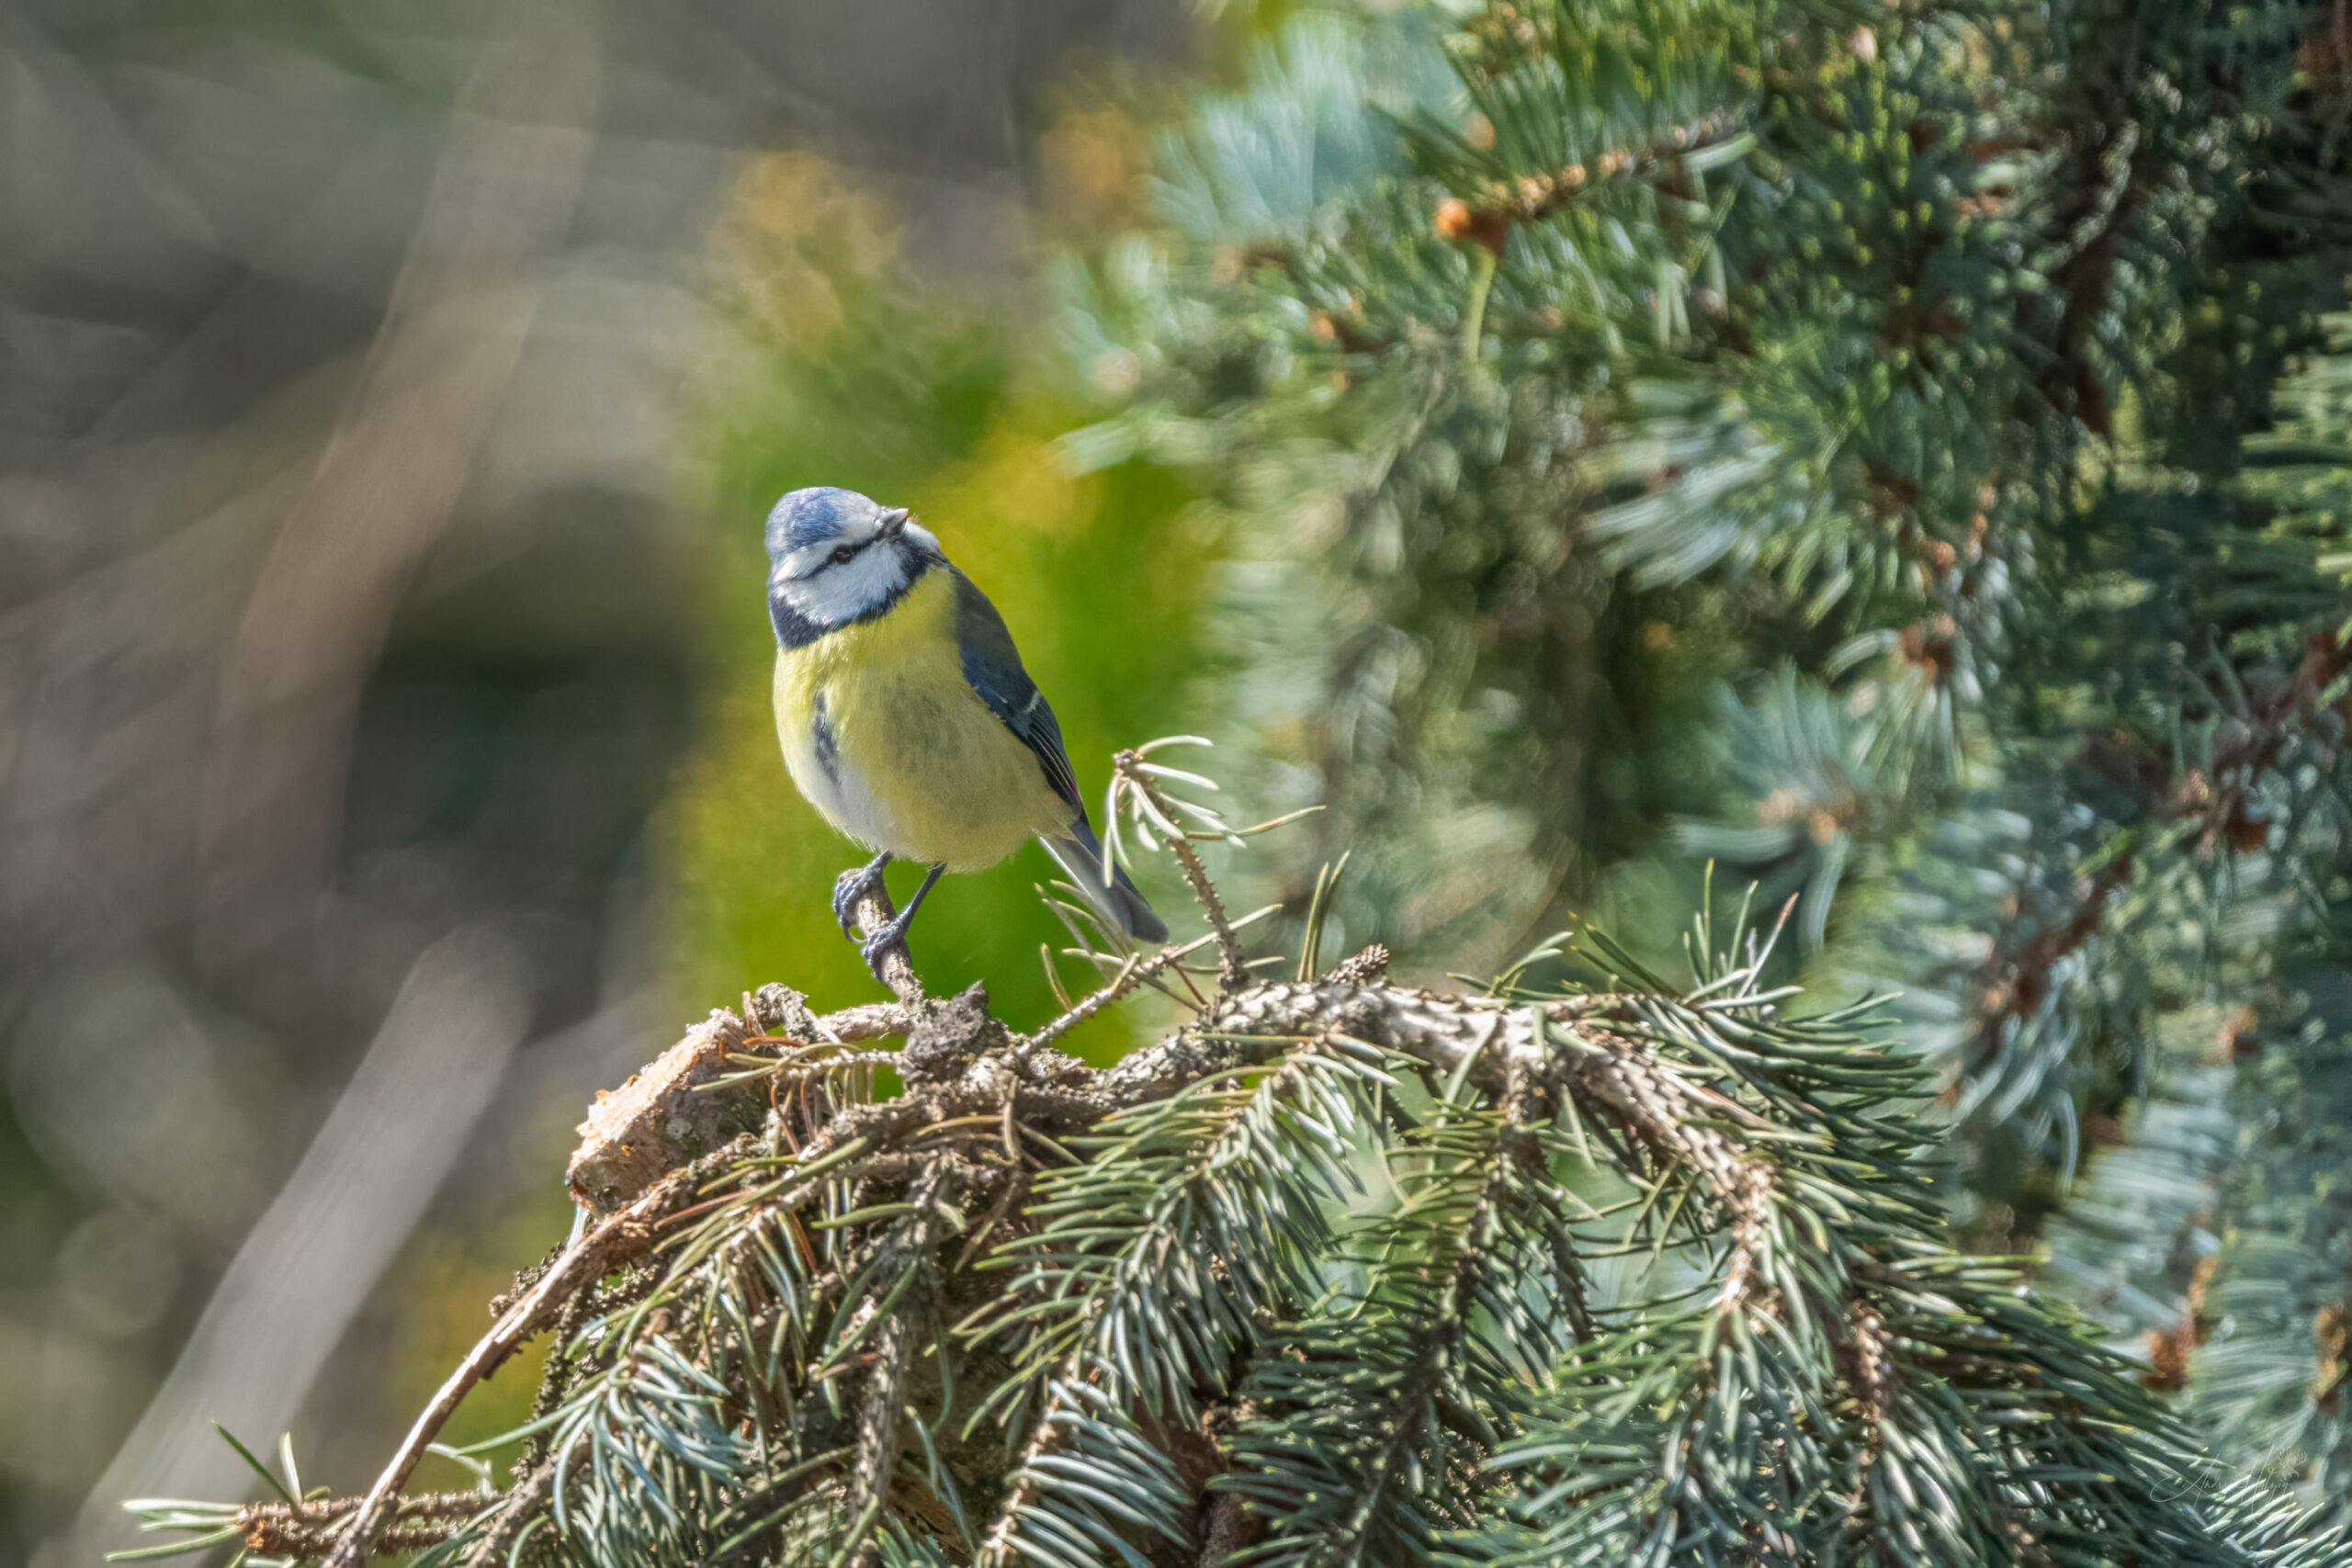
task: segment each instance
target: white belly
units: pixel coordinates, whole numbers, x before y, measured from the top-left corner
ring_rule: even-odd
[[[814,744],[810,744],[808,773],[796,763],[791,771],[799,788],[836,829],[865,846],[905,858],[919,858],[902,826],[895,821],[883,801],[849,759],[836,754],[827,760],[831,766],[820,765]]]
[[[996,864],[1033,835],[1055,837],[1068,830],[1075,810],[1051,788],[1037,756],[993,714],[967,681],[945,619],[954,608],[949,581],[941,574],[888,616],[830,634],[807,647],[779,652],[775,699],[779,736],[793,779],[810,802],[842,832],[878,851],[964,872]],[[939,623],[922,634],[925,614]]]

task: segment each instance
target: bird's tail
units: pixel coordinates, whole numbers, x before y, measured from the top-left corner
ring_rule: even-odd
[[[1139,942],[1155,943],[1165,941],[1169,931],[1128,877],[1124,867],[1115,867],[1107,886],[1103,875],[1101,845],[1083,817],[1073,823],[1069,838],[1042,840],[1046,849],[1078,887],[1099,916]]]

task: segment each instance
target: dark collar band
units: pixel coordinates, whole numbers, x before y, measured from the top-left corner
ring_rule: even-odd
[[[889,613],[931,570],[946,564],[944,556],[935,550],[901,544],[907,577],[884,598],[849,620],[832,624],[820,623],[803,614],[790,604],[779,588],[772,587],[768,596],[771,618],[780,648],[787,650],[807,646],[833,631],[873,621]]]

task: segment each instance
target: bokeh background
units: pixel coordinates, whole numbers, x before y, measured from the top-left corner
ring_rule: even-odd
[[[915,508],[1002,608],[1093,792],[1118,745],[1198,731],[1237,820],[1329,808],[1213,863],[1230,899],[1283,908],[1262,953],[1389,943],[1401,976],[1593,977],[1550,933],[1595,919],[1637,964],[1679,976],[1692,911],[1787,910],[1775,964],[1816,1003],[1892,992],[1894,1035],[1938,1063],[1962,1243],[2024,1254],[2241,1467],[2278,1468],[2348,1507],[2352,995],[2352,41],[2338,5],[2295,0],[2231,13],[2093,0],[1981,7],[1689,6],[1661,40],[1640,6],[1591,12],[1640,68],[1551,69],[1564,8],[1490,0],[0,0],[0,1563],[84,1564],[125,1543],[122,1498],[245,1496],[254,1480],[209,1425],[298,1452],[309,1484],[360,1488],[513,1277],[566,1233],[560,1171],[583,1107],[715,1007],[779,980],[831,1007],[878,996],[826,908],[853,851],[792,794],[775,749],[759,523],[783,490],[836,482]],[[1027,1025],[1057,1007],[1035,850],[934,896],[913,948],[934,990],[985,977],[1001,1015]],[[535,1384],[528,1357],[470,1398],[446,1437],[460,1444],[512,1426]],[[1103,1061],[1169,1019],[1146,996],[1070,1036]],[[1804,71],[1750,78],[1717,45],[1781,28]],[[1181,932],[1195,917],[1148,864],[1144,881]]]
[[[36,0],[0,7],[0,1561],[83,1564],[126,1540],[118,1498],[242,1495],[249,1479],[208,1422],[262,1446],[293,1431],[311,1482],[360,1484],[513,1271],[562,1238],[561,1159],[585,1100],[742,988],[785,976],[834,1005],[874,991],[823,912],[829,882],[852,855],[789,795],[768,719],[757,523],[784,488],[841,482],[917,507],[1002,607],[1060,713],[1083,784],[1099,790],[1112,746],[1182,727],[1195,600],[1209,555],[1180,479],[1134,463],[1078,475],[1053,447],[1090,394],[1051,349],[1038,255],[1132,218],[1154,105],[1230,48],[1216,23],[1173,0],[706,0],[679,4]],[[921,957],[935,986],[989,975],[1008,1016],[1044,1016],[1042,859],[1027,856],[928,907]],[[528,1401],[528,1370],[496,1379],[454,1434],[487,1431]],[[1085,1049],[1114,1054],[1149,1010],[1098,1024]]]

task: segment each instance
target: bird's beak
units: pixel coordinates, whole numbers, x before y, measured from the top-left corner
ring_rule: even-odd
[[[884,513],[879,529],[879,536],[886,540],[895,541],[900,535],[910,517],[909,510],[901,508],[888,511]]]

